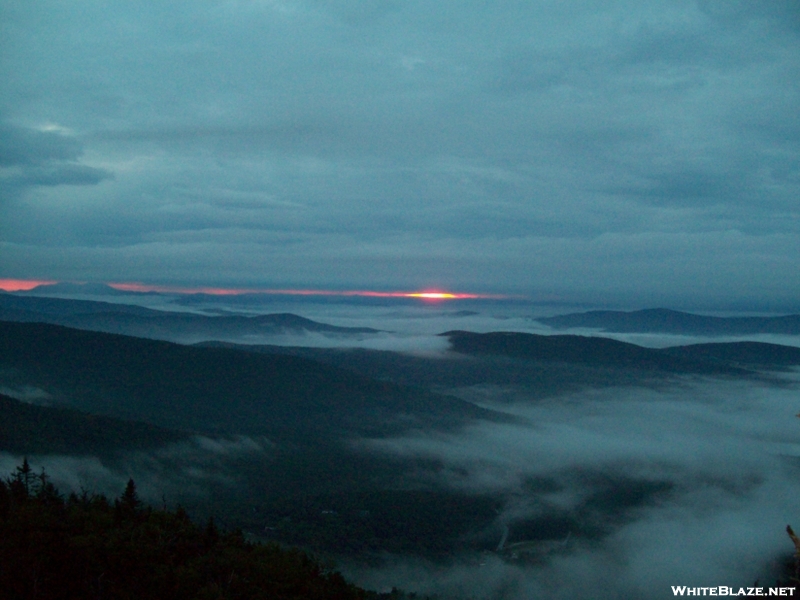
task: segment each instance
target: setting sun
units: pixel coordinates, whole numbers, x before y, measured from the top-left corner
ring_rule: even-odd
[[[417,293],[409,293],[405,295],[408,297],[436,300],[466,298],[475,298],[476,296],[472,294],[457,294],[441,292],[419,292]]]

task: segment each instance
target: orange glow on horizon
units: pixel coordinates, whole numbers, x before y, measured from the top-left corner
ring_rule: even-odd
[[[116,290],[135,293],[145,293],[149,292],[175,294],[204,294],[218,296],[232,296],[246,294],[253,294],[299,296],[319,296],[393,298],[411,298],[427,301],[436,301],[470,299],[508,299],[517,297],[507,295],[447,292],[439,290],[407,291],[340,290],[304,289],[228,288],[199,286],[195,287],[156,285],[134,282],[113,282],[106,285]],[[0,290],[8,292],[29,291],[39,287],[57,284],[56,280],[0,279]]]
[[[42,285],[52,285],[58,283],[57,281],[49,280],[34,280],[12,279],[0,279],[0,290],[8,292],[21,291],[28,291],[33,289]]]
[[[108,283],[110,287],[122,291],[144,293],[148,292],[186,294],[203,294],[223,296],[249,294],[312,296],[366,297],[383,298],[415,298],[425,300],[490,299],[508,299],[512,296],[491,294],[456,293],[437,291],[426,291],[416,292],[396,291],[388,292],[365,290],[346,290],[286,289],[236,288],[194,287],[188,287],[153,285],[140,283]]]

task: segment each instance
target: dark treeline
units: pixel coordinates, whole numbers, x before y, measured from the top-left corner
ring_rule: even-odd
[[[0,480],[0,597],[9,600],[89,599],[197,599],[318,599],[359,600],[408,598],[400,591],[382,595],[361,589],[347,582],[339,573],[326,568],[300,550],[249,543],[239,531],[221,532],[210,519],[205,528],[195,525],[183,509],[153,509],[139,501],[132,479],[119,499],[111,501],[105,496],[85,493],[62,496],[43,472],[35,474],[26,459],[7,480]]]

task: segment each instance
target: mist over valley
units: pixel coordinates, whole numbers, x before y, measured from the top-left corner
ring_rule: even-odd
[[[169,297],[147,299],[152,307],[3,293],[0,350],[1,466],[9,470],[25,455],[66,489],[112,492],[133,476],[145,499],[183,505],[201,518],[212,516],[227,527],[240,527],[250,539],[299,546],[334,560],[352,581],[375,590],[401,589],[448,598],[593,598],[597,588],[628,598],[671,597],[669,585],[743,585],[779,579],[792,547],[783,529],[795,520],[800,474],[797,410],[800,348],[738,339],[651,348],[605,337],[568,334],[543,326],[533,306],[497,303],[456,310],[445,304],[296,304],[292,312],[240,313],[235,303],[216,315],[154,310],[154,300],[168,307]],[[702,328],[679,339],[713,341]]]

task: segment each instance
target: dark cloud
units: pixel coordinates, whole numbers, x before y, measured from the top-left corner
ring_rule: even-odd
[[[698,0],[698,7],[708,16],[723,23],[738,25],[754,21],[765,21],[774,29],[783,29],[795,33],[800,33],[800,7],[794,0],[776,0],[772,2],[760,2],[756,0],[738,0],[730,2],[723,0]]]
[[[701,204],[730,203],[732,198],[747,201],[751,198],[741,196],[748,186],[741,173],[715,173],[689,169],[674,172],[647,174],[640,186],[611,188],[607,191],[631,195],[661,204],[695,206]]]
[[[0,124],[0,167],[21,166],[40,166],[56,161],[75,161],[82,155],[82,149],[80,144],[76,139],[51,131],[41,131],[4,124]]]
[[[61,164],[48,167],[27,170],[24,176],[10,180],[10,184],[41,186],[76,185],[95,185],[104,180],[112,178],[112,174],[105,170],[78,164]]]
[[[83,153],[82,144],[76,138],[53,131],[43,131],[4,124],[0,124],[0,188],[10,197],[29,187],[70,185],[75,186],[95,185],[105,180],[113,178],[113,174],[107,170],[82,164],[78,161]]]

